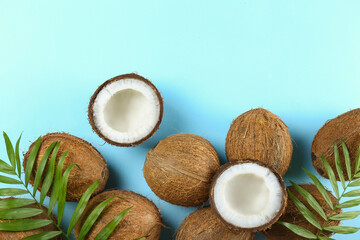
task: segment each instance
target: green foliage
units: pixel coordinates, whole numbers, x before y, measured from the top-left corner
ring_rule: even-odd
[[[355,162],[355,169],[351,169],[351,161],[347,147],[344,141],[341,141],[344,155],[346,171],[349,180],[346,184],[345,179],[339,156],[338,146],[334,142],[334,157],[336,170],[343,188],[343,191],[340,195],[338,184],[333,170],[327,160],[320,155],[326,171],[337,199],[335,206],[334,206],[326,189],[317,177],[304,168],[305,173],[310,177],[324,199],[332,210],[330,214],[326,216],[325,212],[313,196],[300,186],[293,182],[291,182],[299,194],[304,198],[314,211],[315,211],[325,220],[325,224],[321,226],[311,211],[288,190],[289,196],[299,211],[309,223],[319,229],[319,231],[316,235],[308,230],[293,224],[279,221],[278,223],[286,227],[295,234],[308,239],[330,240],[334,239],[324,235],[324,230],[331,233],[350,234],[357,232],[360,228],[347,226],[328,226],[330,221],[338,221],[354,219],[360,215],[360,211],[353,211],[343,212],[339,214],[335,214],[335,210],[339,209],[355,207],[360,205],[360,198],[357,198],[342,202],[343,198],[350,197],[360,197],[360,189],[349,190],[352,188],[360,186],[360,180],[353,180],[360,177],[360,146]]]
[[[14,149],[12,144],[6,133],[3,133],[9,164],[0,159],[0,183],[15,185],[19,185],[20,188],[0,188],[0,196],[11,198],[0,201],[0,219],[5,220],[12,220],[0,222],[0,231],[27,231],[37,229],[52,224],[57,227],[58,231],[52,231],[44,232],[23,238],[23,240],[48,240],[61,235],[68,240],[75,226],[79,220],[92,194],[99,185],[99,180],[93,183],[82,196],[72,216],[68,229],[64,230],[60,226],[65,209],[67,184],[70,173],[74,166],[79,167],[78,165],[72,164],[63,171],[63,165],[68,152],[65,152],[60,158],[55,168],[57,155],[61,142],[53,142],[46,150],[39,164],[34,179],[34,187],[31,191],[28,186],[41,143],[41,138],[38,138],[32,149],[24,170],[25,173],[24,182],[21,177],[21,165],[20,160],[19,147],[21,135],[17,141]],[[83,239],[91,229],[102,212],[113,198],[109,198],[98,205],[89,215],[82,226],[79,235]],[[122,212],[106,225],[99,233],[96,237],[96,239],[106,240],[111,234],[126,214],[132,208],[130,207]],[[51,191],[48,210],[43,207],[44,200],[51,187]],[[51,217],[51,214],[57,203],[58,213],[58,220],[57,224]],[[36,216],[42,214],[46,214],[48,219],[23,219]],[[42,185],[39,201],[35,196],[40,183]],[[32,198],[13,198],[13,196],[26,195]],[[37,204],[38,208],[28,206],[32,204]],[[1,174],[11,175],[16,177],[5,176]]]

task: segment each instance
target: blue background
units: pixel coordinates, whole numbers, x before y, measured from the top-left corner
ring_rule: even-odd
[[[299,183],[309,182],[301,168],[302,166],[314,172],[310,158],[310,146],[316,131],[329,119],[360,105],[360,1],[332,1],[328,0],[308,1],[269,1],[265,0],[215,1],[114,1],[79,1],[28,1],[0,0],[0,130],[6,131],[14,141],[23,130],[22,151],[26,151],[30,143],[40,135],[56,131],[65,131],[89,141],[101,152],[108,162],[110,173],[107,189],[130,189],[146,196],[162,209],[163,222],[170,229],[163,229],[162,240],[171,238],[184,217],[195,209],[175,206],[160,200],[151,192],[143,177],[142,170],[146,152],[160,140],[171,134],[186,132],[197,134],[207,138],[216,148],[222,161],[226,161],[224,148],[225,138],[231,121],[240,114],[252,108],[263,107],[280,116],[288,126],[294,143],[294,153],[291,167],[285,177],[286,183],[290,179]],[[121,148],[106,144],[92,131],[87,119],[87,104],[92,94],[101,83],[113,76],[131,72],[136,72],[153,81],[161,92],[165,102],[164,118],[159,130],[152,139],[135,148]],[[67,226],[75,204],[68,204],[63,224]],[[348,236],[336,235],[336,239],[360,239],[360,233]],[[360,220],[353,220],[342,224],[360,227]],[[1,142],[0,157],[6,158],[4,146]],[[326,179],[321,180],[330,187]]]

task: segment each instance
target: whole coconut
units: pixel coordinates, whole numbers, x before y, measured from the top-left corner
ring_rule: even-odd
[[[237,117],[232,123],[227,135],[225,148],[227,157],[229,161],[239,159],[257,159],[267,164],[275,169],[280,175],[284,176],[290,164],[293,150],[291,139],[288,128],[282,120],[277,116],[269,111],[262,108],[257,108],[246,112]]]
[[[218,219],[210,207],[200,209],[196,210],[187,216],[183,221],[177,231],[176,240],[233,240],[254,240],[254,234],[250,232],[233,232]]]
[[[99,152],[89,143],[82,139],[66,133],[50,133],[43,136],[41,140],[41,144],[38,155],[35,161],[34,168],[29,182],[33,184],[38,166],[47,148],[55,141],[61,141],[56,160],[56,167],[58,161],[64,152],[69,150],[69,152],[65,159],[63,167],[63,172],[70,164],[77,164],[81,169],[75,167],[71,170],[68,181],[66,200],[69,201],[78,201],[86,190],[97,180],[99,180],[100,184],[94,192],[94,195],[101,192],[104,188],[108,179],[109,173],[105,160]],[[30,145],[29,151],[25,154],[23,165],[25,170],[26,164],[35,143],[36,141]],[[42,185],[40,182],[38,189],[41,190]],[[48,192],[48,196],[51,192],[51,191]]]
[[[0,231],[0,239],[3,240],[13,240],[20,239],[37,234],[44,232],[53,231],[58,231],[58,228],[53,224],[51,224],[38,229],[27,231],[12,232],[4,231]],[[29,218],[25,218],[28,219],[49,219],[49,217],[44,213],[43,213],[36,216]],[[27,208],[35,208],[39,209],[40,207],[36,204],[32,204],[24,207]],[[62,236],[60,235],[52,239],[56,240],[61,240]],[[54,222],[57,222],[54,214],[51,214],[51,217]],[[0,219],[0,223],[3,222],[14,221],[12,220],[8,220]],[[6,198],[4,199],[0,199],[0,201],[5,200],[10,198]],[[47,208],[43,206],[43,207],[47,212]]]
[[[146,181],[153,192],[160,198],[170,203],[183,206],[195,206],[203,203],[208,200],[210,187],[212,178],[219,168],[220,164],[217,153],[213,146],[205,139],[197,135],[183,133],[170,136],[162,140],[152,149],[147,154],[143,170]]]
[[[117,190],[106,191],[98,195],[91,199],[85,209],[83,214],[74,229],[76,238],[78,238],[81,228],[87,217],[95,207],[103,201],[113,196],[124,198],[125,200],[118,198],[113,199],[105,208],[86,237],[89,240],[94,239],[101,230],[104,227],[116,216],[126,209],[132,207],[118,225],[108,239],[109,240],[132,240],[146,237],[146,240],[155,240],[159,239],[161,230],[161,217],[158,209],[150,200],[138,194],[131,191]]]
[[[320,230],[315,227],[307,221],[304,217],[298,210],[292,200],[288,196],[288,204],[285,212],[279,220],[280,221],[291,223],[297,225],[306,229],[315,234],[318,234]],[[271,229],[263,232],[267,239],[272,240],[306,240],[307,238],[300,237],[289,230],[285,227],[279,224],[274,224]],[[323,209],[327,217],[331,215],[332,210],[316,187],[316,186],[312,184],[306,185],[299,185],[311,194],[317,201]],[[293,185],[287,188],[292,192],[294,196],[302,202],[314,215],[320,224],[321,226],[325,224],[325,220],[321,216],[315,212],[312,208],[306,201],[297,191]],[[340,221],[329,221],[327,226],[336,226],[340,224]],[[333,201],[334,206],[337,202],[336,198],[328,190],[332,203]],[[333,215],[341,213],[341,209],[336,209]],[[328,237],[332,235],[330,232],[324,232],[324,234]]]
[[[341,162],[344,170],[345,168],[345,162],[343,154],[343,150],[341,146],[341,138],[345,142],[349,151],[350,158],[352,166],[352,169],[354,169],[355,161],[360,144],[360,108],[347,112],[325,123],[325,124],[317,133],[312,143],[311,152],[312,161],[314,166],[318,173],[324,177],[328,178],[326,171],[320,156],[321,155],[327,160],[332,168],[335,169],[334,146],[333,147],[334,141],[337,145],[339,150],[339,154]],[[345,180],[349,180],[347,174],[344,174]],[[336,176],[337,180],[340,180],[338,176],[337,171],[335,171]]]

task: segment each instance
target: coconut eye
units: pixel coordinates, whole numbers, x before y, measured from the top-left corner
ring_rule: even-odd
[[[238,160],[223,165],[214,178],[210,194],[210,203],[215,212],[223,222],[232,228],[245,231],[258,231],[266,229],[276,222],[285,208],[287,195],[285,185],[280,175],[263,163],[253,160]]]
[[[121,146],[134,146],[140,144],[150,138],[157,130],[161,122],[163,114],[163,101],[159,92],[151,82],[143,77],[136,74],[126,74],[112,78],[101,85],[96,91],[92,97],[89,104],[89,120],[91,125],[95,132],[107,142],[114,145]]]

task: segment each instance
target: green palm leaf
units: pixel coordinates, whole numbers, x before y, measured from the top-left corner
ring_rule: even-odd
[[[356,199],[347,201],[343,203],[337,205],[336,207],[339,208],[349,208],[354,207],[360,205],[360,198],[358,198]]]
[[[335,239],[325,236],[319,236],[319,239],[322,240],[335,240]]]
[[[276,223],[278,223],[288,228],[288,229],[296,234],[305,238],[312,239],[317,239],[317,236],[315,235],[311,232],[299,226],[292,224],[284,222],[277,221],[279,222]]]
[[[67,235],[68,237],[71,233],[77,222],[81,216],[92,194],[98,186],[100,183],[99,179],[90,186],[82,196],[74,212],[70,221],[67,233]]]
[[[330,217],[331,220],[347,220],[354,219],[360,215],[360,211],[349,211],[351,212],[346,212],[335,215]]]
[[[324,230],[336,233],[345,234],[349,234],[356,233],[360,228],[355,227],[341,226],[327,226],[329,227],[325,227]]]
[[[289,196],[292,200],[297,208],[309,223],[310,223],[317,228],[321,230],[322,228],[318,221],[308,208],[292,194],[292,193],[288,188],[287,192],[288,191]]]
[[[22,184],[22,182],[18,180],[8,177],[2,176],[0,174],[0,181],[1,183],[10,184]]]
[[[43,173],[44,170],[49,157],[53,149],[57,143],[58,142],[53,142],[46,150],[38,166],[35,177],[33,187],[33,194],[34,196],[37,190],[40,183]]]
[[[354,181],[348,184],[350,185],[347,186],[351,187],[355,187],[360,186],[360,179],[355,181]]]
[[[52,154],[51,158],[50,158],[47,171],[44,179],[42,185],[40,196],[40,204],[42,205],[46,195],[48,192],[51,186],[53,179],[55,168],[55,162],[58,150],[60,146],[60,142],[58,142],[54,148]]]
[[[8,136],[5,132],[3,132],[3,136],[5,141],[7,154],[10,162],[13,167],[15,168],[16,164],[15,154],[13,146]]]
[[[355,165],[355,173],[358,173],[360,169],[360,145],[358,151],[356,158]]]
[[[295,188],[298,192],[308,203],[324,220],[327,220],[327,218],[325,213],[320,205],[314,197],[307,191],[297,184],[291,181],[290,181],[291,183]]]
[[[59,199],[61,190],[62,182],[62,172],[64,161],[69,151],[66,151],[61,157],[58,163],[55,173],[54,182],[53,182],[51,195],[48,210],[48,215],[49,217],[51,213],[54,208],[56,203]]]
[[[81,229],[78,237],[77,240],[81,240],[85,237],[92,227],[102,212],[109,202],[115,198],[116,197],[111,197],[105,200],[96,207],[90,214],[87,218],[83,225]]]
[[[36,208],[19,208],[15,209],[10,209],[0,210],[0,219],[19,219],[32,217],[40,214],[43,213],[43,210]]]
[[[43,219],[23,219],[25,220],[20,220],[1,222],[0,225],[0,231],[18,231],[16,232],[23,231],[27,231],[37,229],[48,225],[52,223],[52,221],[51,220]]]
[[[25,187],[28,187],[28,183],[30,178],[30,176],[32,172],[35,160],[37,156],[41,143],[41,137],[39,137],[34,145],[29,157],[28,158],[25,168]]]
[[[331,167],[324,157],[322,156],[320,156],[324,165],[329,178],[333,189],[338,199],[340,197],[339,192],[339,191],[336,179],[333,171]]]
[[[349,192],[343,194],[344,197],[353,197],[360,196],[360,189],[355,189],[357,190],[353,190]]]
[[[106,240],[111,234],[115,229],[116,227],[120,222],[126,214],[132,207],[129,207],[123,211],[118,215],[103,228],[97,235],[94,240]]]
[[[311,173],[308,170],[304,169],[303,169],[306,173],[312,180],[316,186],[319,191],[322,195],[325,200],[331,208],[332,209],[334,209],[334,207],[329,195],[327,191],[321,182]]]
[[[343,188],[345,188],[345,181],[342,168],[339,155],[338,148],[335,142],[334,143],[334,149],[335,163],[336,169],[340,180],[342,184]]]
[[[0,190],[0,196],[14,196],[26,194],[28,193],[28,191],[23,189],[13,188],[3,188],[1,189]]]
[[[0,172],[5,173],[5,174],[16,175],[15,169],[11,166],[2,160],[0,160]]]
[[[22,240],[48,240],[53,239],[53,238],[62,234],[62,231],[51,231],[47,232],[44,232],[30,236],[20,239]]]
[[[15,150],[15,156],[17,167],[18,172],[18,176],[22,175],[21,174],[21,166],[20,159],[19,146],[22,135],[23,134],[21,134],[16,143]]]
[[[351,165],[349,153],[345,143],[342,139],[341,142],[343,150],[345,161],[346,168],[347,170],[348,177],[350,181],[352,180],[351,169]]]
[[[7,209],[18,208],[30,205],[31,204],[36,203],[36,201],[31,199],[19,198],[11,198],[9,199],[5,199],[0,201],[0,209]]]

